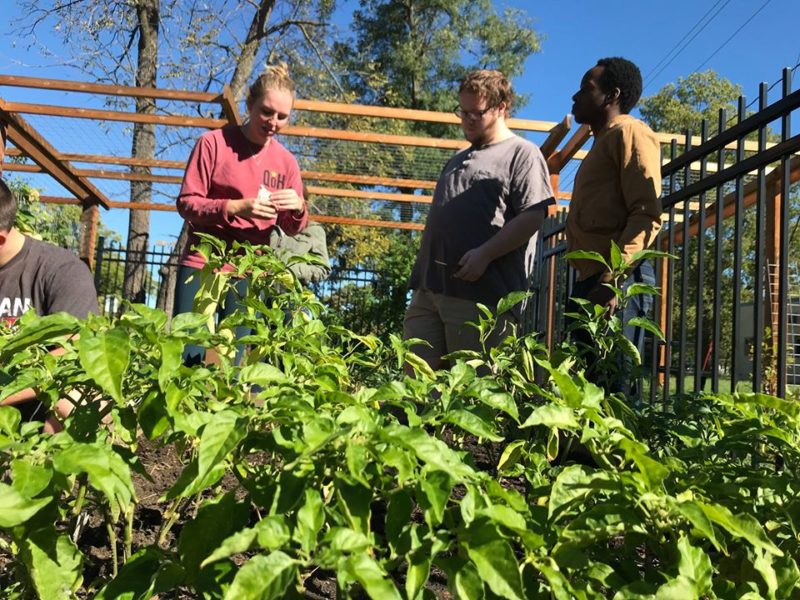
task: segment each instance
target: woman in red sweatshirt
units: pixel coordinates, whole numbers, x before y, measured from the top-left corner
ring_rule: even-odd
[[[197,232],[210,234],[226,242],[236,241],[267,245],[270,230],[277,224],[286,233],[293,234],[302,230],[308,221],[298,164],[294,156],[275,139],[275,135],[287,124],[295,98],[295,86],[284,64],[270,67],[249,88],[246,103],[249,117],[243,126],[230,125],[204,134],[197,143],[189,159],[177,203],[178,212],[189,224],[189,239],[180,261],[175,299],[175,313],[190,312],[199,286],[197,277],[186,283],[192,272],[205,264],[202,255],[193,248],[198,242]],[[185,357],[190,364],[203,359],[203,349],[187,347]],[[220,319],[236,309],[232,293],[226,300]],[[243,279],[239,292],[244,294],[246,283]]]

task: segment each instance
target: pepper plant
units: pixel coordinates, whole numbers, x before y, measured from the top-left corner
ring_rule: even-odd
[[[341,598],[415,599],[435,597],[431,580],[442,580],[457,598],[787,598],[800,593],[798,558],[800,412],[793,402],[757,395],[685,397],[665,410],[635,409],[586,379],[577,360],[562,351],[550,356],[534,335],[510,335],[498,347],[453,354],[450,370],[432,371],[395,335],[388,344],[328,322],[324,308],[265,247],[236,246],[227,251],[208,237],[202,247],[208,258],[194,312],[169,319],[163,312],[134,304],[120,318],[25,315],[15,330],[0,337],[0,398],[33,385],[48,406],[75,390],[83,397],[57,435],[43,435],[36,423],[22,423],[16,408],[0,406],[0,553],[10,567],[0,581],[5,597],[147,598],[171,594],[230,599],[302,597],[309,580],[321,573],[332,573]],[[154,466],[139,458],[144,443],[175,453],[182,470],[162,493],[160,530],[152,544],[134,545],[132,532],[141,508],[134,473],[146,477]],[[87,549],[75,532],[83,514],[105,523],[112,567],[107,574],[89,578]],[[210,318],[238,276],[250,279],[239,311],[217,323]],[[181,360],[186,343],[217,349],[218,364],[187,366]],[[561,445],[569,436],[578,440],[592,458],[583,465],[564,458]],[[474,323],[485,337],[498,316],[522,298],[516,294]],[[237,340],[233,332],[242,327],[251,332]],[[65,349],[59,357],[48,353],[55,345]],[[403,375],[404,364],[412,365],[414,377]]]

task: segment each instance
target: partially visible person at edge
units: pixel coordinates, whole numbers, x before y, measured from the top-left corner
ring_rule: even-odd
[[[270,231],[277,225],[288,234],[297,234],[307,225],[307,215],[298,163],[294,156],[274,138],[288,122],[295,98],[295,86],[285,64],[267,67],[266,71],[250,86],[246,101],[248,117],[243,126],[230,125],[202,135],[190,156],[177,202],[178,213],[189,223],[189,238],[180,261],[175,303],[175,313],[191,311],[200,281],[195,277],[187,285],[186,280],[194,271],[204,266],[203,256],[193,248],[199,241],[197,233],[210,234],[228,243],[235,241],[267,244]],[[204,359],[204,348],[188,345],[183,355],[187,364],[196,364]],[[221,319],[236,310],[235,295],[231,291],[218,315]],[[240,295],[246,293],[247,281],[243,279],[236,288]],[[247,331],[237,331],[238,336],[246,335]]]
[[[460,117],[463,133],[470,146],[450,159],[440,174],[423,234],[420,248],[408,285],[414,292],[404,320],[404,339],[419,338],[429,342],[432,348],[418,344],[411,348],[434,369],[446,367],[443,355],[462,349],[480,350],[479,332],[469,324],[479,318],[478,302],[494,309],[501,298],[514,291],[526,289],[532,265],[535,233],[541,228],[547,207],[555,202],[545,160],[537,145],[515,135],[506,124],[514,98],[510,83],[500,71],[480,70],[468,74],[460,83],[456,114]],[[489,338],[489,345],[496,345],[509,331],[509,323],[519,318],[519,306],[512,315],[503,317]]]
[[[566,225],[568,251],[596,251],[609,260],[612,240],[620,247],[623,259],[628,262],[635,253],[651,246],[661,226],[661,160],[659,143],[653,131],[644,123],[629,114],[641,96],[642,80],[639,68],[625,58],[603,58],[583,76],[579,90],[574,94],[572,112],[576,121],[590,126],[595,140],[576,174]],[[601,263],[589,260],[572,260],[571,264],[577,271],[577,280],[573,286],[572,297],[586,299],[604,307],[611,313],[616,310],[617,299],[613,291],[603,284],[611,283],[624,289],[636,282],[654,285],[655,281],[652,263],[640,261],[622,281],[612,281],[612,276]],[[634,296],[622,316],[624,324],[635,316],[647,316],[652,304],[651,295]],[[610,391],[624,391],[629,395],[637,392],[630,377],[627,360],[622,362]],[[638,328],[625,325],[625,336],[643,353],[644,331]],[[573,339],[591,349],[595,344],[587,330],[576,330]],[[572,302],[567,310],[576,311],[577,307]]]
[[[306,288],[315,283],[323,282],[329,275],[331,270],[327,244],[327,237],[324,227],[318,222],[309,220],[305,228],[300,232],[294,235],[288,235],[278,226],[273,228],[269,236],[269,246],[274,250],[277,257],[286,262],[293,257],[310,255],[320,259],[321,263],[314,263],[296,262],[290,265],[289,269]],[[312,207],[313,203],[307,188],[304,183],[302,192],[307,205]]]
[[[22,234],[15,226],[17,203],[9,187],[0,179],[0,320],[12,324],[28,310],[34,310],[40,317],[63,311],[82,319],[98,311],[97,296],[92,276],[87,266],[72,252]],[[62,429],[59,419],[64,418],[74,409],[74,403],[80,402],[80,397],[75,393],[57,402],[52,413],[47,413],[32,387],[6,397],[0,404],[14,406],[21,412],[24,421],[43,421],[45,432],[56,432]],[[61,351],[54,350],[53,355]]]

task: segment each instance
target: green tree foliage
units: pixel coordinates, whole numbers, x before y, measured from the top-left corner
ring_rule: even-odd
[[[741,86],[733,83],[711,70],[693,73],[686,77],[679,77],[677,83],[669,83],[655,94],[642,99],[639,105],[639,110],[643,119],[656,131],[682,133],[687,130],[696,135],[700,133],[702,120],[707,119],[709,135],[716,133],[718,124],[718,111],[726,108],[729,118],[736,115],[736,100],[742,93]]]

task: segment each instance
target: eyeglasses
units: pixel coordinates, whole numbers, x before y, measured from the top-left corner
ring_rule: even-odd
[[[490,111],[498,107],[496,106],[491,106],[485,109],[476,111],[466,111],[459,107],[453,110],[453,112],[458,118],[463,119],[469,118],[474,120],[478,120],[482,119],[484,115]]]

